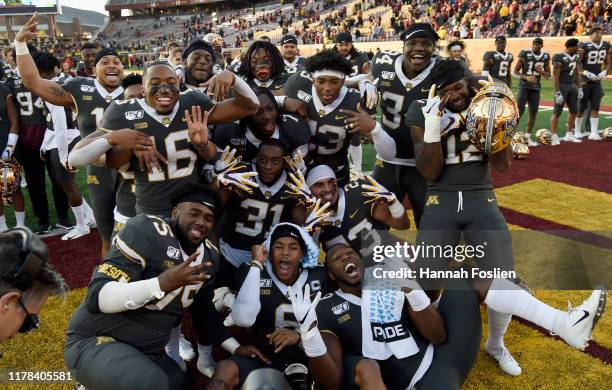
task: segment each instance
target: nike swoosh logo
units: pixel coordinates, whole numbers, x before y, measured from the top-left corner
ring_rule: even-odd
[[[272,88],[275,89],[279,89],[283,87],[284,85],[282,84],[280,85],[276,85]]]
[[[357,214],[358,210],[356,211],[349,216],[349,219],[351,219]]]
[[[428,93],[430,90],[431,89],[426,88],[422,88],[421,91],[422,92]]]
[[[582,321],[588,317],[589,317],[589,312],[588,312],[585,310],[583,310],[583,315],[578,321],[573,324],[573,326],[575,326]]]
[[[487,198],[487,201],[490,203],[495,201],[495,198],[491,199]]]
[[[347,116],[335,116],[334,120],[335,118],[335,120],[339,120],[347,118]]]

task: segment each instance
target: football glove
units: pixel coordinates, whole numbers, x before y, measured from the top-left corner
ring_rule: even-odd
[[[299,331],[301,335],[308,333],[311,329],[316,328],[317,324],[316,308],[321,298],[321,291],[318,292],[312,301],[310,295],[310,285],[306,284],[303,294],[301,288],[292,289],[289,285],[288,293],[292,306],[294,315],[300,326]]]
[[[581,100],[583,98],[584,94],[583,90],[584,89],[580,88],[578,90],[578,100]]]
[[[598,74],[597,75],[598,80],[602,81],[602,80],[606,79],[607,75],[607,70],[604,70],[602,71]]]
[[[376,86],[378,79],[371,81],[367,79],[363,79],[358,83],[359,91],[360,95],[361,95],[365,102],[365,107],[369,110],[373,110],[377,107],[379,100],[379,94]]]
[[[421,108],[424,116],[424,123],[425,127],[424,132],[424,142],[429,143],[433,143],[440,142],[441,136],[441,113],[440,106],[441,102],[440,97],[436,95],[436,86],[434,83],[430,89],[428,97],[424,106]]]
[[[330,206],[329,202],[325,203],[321,208],[320,203],[320,199],[318,199],[315,204],[314,208],[309,215],[306,220],[303,226],[309,233],[313,233],[315,231],[319,228],[330,223],[327,219],[333,215],[333,211],[326,211]]]
[[[236,294],[232,293],[228,287],[221,287],[214,290],[213,302],[216,310],[220,312],[227,308],[231,310],[236,298]]]
[[[215,162],[214,169],[214,176],[217,176],[227,172],[235,171],[240,169],[239,164],[241,160],[241,156],[235,157],[236,149],[230,149],[228,145],[224,150],[220,159]]]
[[[556,104],[559,105],[563,104],[564,103],[564,99],[562,94],[561,91],[556,91],[555,94],[554,99]]]
[[[1,159],[6,162],[10,161],[14,151],[14,147],[11,145],[7,145],[3,152],[1,156]]]
[[[598,76],[591,72],[584,70],[583,69],[582,73],[585,77],[592,81],[597,81],[601,80],[598,78]]]
[[[257,176],[257,172],[233,172],[229,170],[225,172],[218,175],[217,179],[219,186],[229,188],[236,190],[239,194],[243,191],[249,194],[253,194],[253,189],[260,186],[254,181],[250,178]]]
[[[306,167],[302,154],[299,149],[294,153],[293,157],[285,157],[285,160],[288,166],[290,172],[295,172],[293,173],[301,172],[303,175],[306,171]]]
[[[370,176],[366,176],[366,178],[372,185],[364,184],[360,186],[367,192],[363,192],[363,195],[369,198],[365,203],[366,204],[373,202],[382,201],[388,204],[391,204],[397,201],[396,195],[388,190],[374,179],[374,178]]]
[[[284,194],[288,197],[293,197],[297,198],[298,202],[302,204],[308,208],[314,206],[317,201],[316,197],[312,194],[309,188],[306,184],[305,179],[302,172],[299,170],[294,173],[289,174],[291,182],[287,182],[288,189],[286,189]]]

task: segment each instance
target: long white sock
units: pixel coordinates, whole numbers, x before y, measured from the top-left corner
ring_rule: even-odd
[[[15,211],[16,225],[16,227],[24,227],[25,225],[25,211]]]
[[[598,127],[599,119],[598,117],[596,118],[591,117],[590,120],[591,130],[591,134],[598,134]]]
[[[493,349],[501,348],[504,346],[504,342],[503,338],[510,323],[513,316],[510,314],[498,312],[494,310],[487,306],[488,316],[488,326],[489,332],[487,341],[486,346]]]
[[[76,226],[82,227],[87,226],[84,207],[83,203],[79,206],[71,207],[73,213],[75,217],[76,222]]]
[[[548,330],[558,334],[563,330],[566,316],[566,313],[553,308],[537,299],[521,288],[517,285],[506,279],[496,279],[492,282],[484,302],[488,307],[498,312],[512,314],[530,321]]]
[[[91,216],[93,219],[93,210],[84,197],[82,197],[82,205],[84,209],[85,215],[87,217]]]
[[[6,219],[5,215],[0,215],[0,232],[4,231],[8,229],[8,226],[6,224]]]
[[[582,124],[583,118],[579,117],[576,117],[574,129],[575,134],[576,133],[580,133],[582,129]]]
[[[214,364],[214,360],[212,356],[212,345],[202,345],[198,343],[198,360],[200,361],[204,361],[209,362]]]

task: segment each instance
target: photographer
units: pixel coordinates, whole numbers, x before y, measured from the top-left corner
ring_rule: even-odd
[[[26,228],[16,228],[0,234],[0,288],[0,343],[13,337],[18,333],[27,333],[38,328],[39,324],[38,314],[50,294],[63,294],[67,289],[65,281],[47,262],[47,247],[45,243]]]

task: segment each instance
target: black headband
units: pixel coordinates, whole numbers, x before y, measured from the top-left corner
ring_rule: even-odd
[[[104,48],[102,49],[96,53],[94,65],[98,65],[97,64],[103,57],[111,55],[119,58],[119,56],[116,50],[112,48]]]
[[[435,80],[436,84],[436,87],[438,91],[456,82],[465,78],[465,74],[463,68],[456,68],[458,69],[453,69],[445,73],[437,80]]]
[[[282,225],[273,230],[271,241],[271,245],[278,239],[284,237],[289,237],[295,239],[299,244],[303,252],[306,250],[306,246],[305,242],[300,233],[298,229],[292,226],[288,225]]]
[[[214,211],[215,207],[215,201],[213,197],[209,194],[205,192],[190,192],[184,194],[178,198],[174,200],[175,202],[174,206],[184,202],[189,202],[201,204],[209,208]]]
[[[211,44],[200,39],[196,39],[191,42],[183,52],[182,55],[183,60],[187,60],[188,56],[193,52],[197,50],[204,50],[209,52],[213,57],[213,59],[218,57]]]
[[[416,23],[403,32],[401,37],[403,41],[414,38],[422,38],[427,39],[435,43],[440,39],[438,35],[431,25],[427,23]]]
[[[281,45],[288,44],[286,43],[291,43],[297,45],[298,43],[298,42],[297,38],[293,35],[285,35],[281,40]]]

